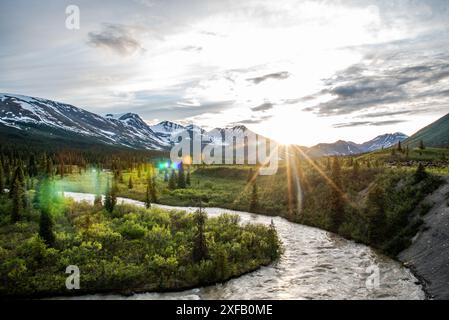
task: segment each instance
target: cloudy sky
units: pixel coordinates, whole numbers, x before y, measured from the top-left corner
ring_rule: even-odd
[[[257,132],[287,142],[309,145],[341,139],[361,142],[383,133],[400,131],[409,134],[449,112],[449,0],[347,0],[343,1],[187,0],[36,1],[0,0],[0,92],[16,93],[64,101],[100,114],[135,112],[151,123],[161,120],[190,121],[210,128],[242,123]],[[80,8],[80,30],[66,29],[66,7],[73,4]]]

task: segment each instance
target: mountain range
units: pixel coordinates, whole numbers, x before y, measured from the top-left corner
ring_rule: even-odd
[[[137,149],[156,150],[169,150],[173,144],[172,135],[180,131],[185,130],[201,134],[206,143],[214,142],[209,132],[194,124],[184,125],[168,121],[164,121],[152,126],[147,124],[139,115],[132,113],[99,115],[71,105],[50,100],[20,95],[0,93],[0,134],[3,139],[18,139],[30,142],[49,142],[73,146],[87,144],[98,144]],[[361,144],[341,140],[334,143],[322,143],[309,148],[301,147],[310,157],[359,154],[393,146],[400,141],[409,141],[413,143],[422,139],[429,140],[428,145],[435,144],[439,139],[444,144],[449,144],[449,115],[443,118],[409,138],[403,133],[384,134]],[[245,126],[235,126],[228,128],[216,128],[222,133],[228,131],[237,136],[248,130]]]

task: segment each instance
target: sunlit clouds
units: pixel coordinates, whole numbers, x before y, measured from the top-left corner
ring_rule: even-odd
[[[449,66],[445,63],[449,54],[447,1],[215,1],[116,1],[105,3],[98,1],[77,1],[81,11],[81,29],[75,32],[64,29],[64,9],[68,2],[43,1],[38,4],[31,4],[20,1],[2,1],[0,31],[3,40],[0,49],[0,91],[39,96],[71,103],[101,114],[134,111],[150,122],[158,119],[191,122],[210,128],[242,124],[260,133],[285,142],[309,145],[343,139],[359,142],[383,133],[400,131],[410,134],[448,111]],[[16,36],[11,36],[11,30],[16,30]]]

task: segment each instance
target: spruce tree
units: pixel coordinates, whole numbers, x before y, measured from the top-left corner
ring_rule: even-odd
[[[179,189],[185,189],[186,187],[185,175],[184,170],[184,166],[182,162],[181,161],[178,175],[178,179],[177,184]]]
[[[425,148],[424,141],[422,140],[420,140],[419,145],[419,149],[424,150]]]
[[[46,173],[47,177],[53,177],[53,160],[49,156],[46,160]]]
[[[353,168],[352,175],[355,180],[356,177],[357,179],[359,175],[360,167],[359,162],[356,160],[355,159],[353,166]]]
[[[252,212],[256,212],[258,208],[258,201],[257,186],[255,180],[252,184],[252,190],[250,202],[249,211]]]
[[[337,232],[344,219],[344,205],[342,193],[342,186],[341,169],[340,164],[338,158],[334,158],[332,169],[331,177],[333,184],[331,187],[331,195],[330,197],[331,211],[332,231]]]
[[[65,167],[63,159],[60,159],[59,168],[59,172],[61,180],[62,179],[64,178],[65,168]]]
[[[116,189],[115,184],[114,182],[112,188],[110,185],[109,179],[107,182],[106,189],[105,202],[104,206],[107,211],[111,213],[113,212],[115,206],[117,201],[116,194]]]
[[[367,202],[367,213],[366,215],[368,219],[368,238],[371,244],[380,245],[382,241],[385,240],[386,223],[385,202],[385,192],[379,185],[375,184],[373,188],[369,191]]]
[[[39,235],[44,241],[47,246],[51,247],[54,245],[55,241],[55,236],[53,230],[53,224],[54,226],[53,220],[50,213],[46,209],[41,210],[39,225]]]
[[[150,192],[150,196],[151,200],[153,203],[157,203],[157,191],[156,180],[156,176],[155,178],[154,174],[150,180],[150,185],[151,187]]]
[[[191,186],[191,179],[190,166],[189,166],[187,171],[186,178],[186,184],[187,186]]]
[[[2,162],[0,160],[0,194],[3,194],[4,192],[5,187],[4,180],[4,174]]]
[[[130,175],[128,183],[128,189],[133,189],[133,183],[132,176]]]
[[[332,158],[328,157],[327,160],[326,170],[329,171],[331,171],[331,159]]]
[[[193,246],[193,262],[197,263],[208,258],[208,251],[207,244],[205,236],[205,225],[207,217],[202,211],[201,207],[195,214],[194,216],[197,228],[197,231],[195,235]]]
[[[28,175],[32,178],[38,175],[38,169],[36,163],[34,154],[30,154],[32,155],[30,156],[27,170],[28,170]]]
[[[168,188],[171,190],[175,190],[176,188],[176,175],[175,170],[172,170],[172,172],[169,179],[168,184]]]
[[[247,178],[247,183],[250,183],[253,179],[254,175],[252,167],[251,169],[250,167]]]
[[[150,193],[151,185],[151,181],[149,180],[146,187],[145,200],[145,206],[147,209],[151,208],[151,191]]]
[[[95,185],[95,193],[94,206],[99,207],[103,206],[102,205],[101,185],[100,178],[100,173],[101,172],[97,171]]]
[[[24,192],[22,184],[17,176],[16,176],[11,186],[10,196],[12,200],[12,202],[11,221],[14,223],[20,221],[21,217],[22,217]]]

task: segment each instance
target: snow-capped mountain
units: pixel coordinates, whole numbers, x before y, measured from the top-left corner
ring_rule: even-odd
[[[174,142],[174,135],[183,130],[187,130],[191,137],[194,132],[201,135],[203,144],[215,143],[222,144],[212,133],[194,124],[183,125],[168,121],[164,121],[156,125],[150,126],[135,113],[108,114],[104,117],[71,105],[50,100],[19,95],[0,93],[0,133],[10,135],[19,136],[23,139],[31,139],[35,141],[52,140],[63,141],[67,144],[78,143],[99,143],[138,149],[161,150],[169,150]],[[334,143],[326,144],[322,143],[310,148],[302,148],[308,155],[313,157],[339,155],[353,155],[390,147],[408,138],[405,134],[399,133],[381,135],[365,143],[359,144],[340,140]],[[215,129],[225,138],[225,134],[241,137],[248,133],[249,129],[241,125],[232,127]]]
[[[369,141],[359,144],[353,142],[340,140],[334,143],[322,143],[317,145],[310,148],[304,148],[309,156],[314,157],[327,156],[350,155],[354,155],[372,151],[379,150],[383,148],[388,148],[397,144],[398,142],[403,141],[409,137],[402,133],[397,132],[397,133],[381,135]]]
[[[172,142],[172,137],[177,133],[187,129],[185,127],[179,124],[172,122],[168,121],[164,121],[152,126],[150,126],[150,127],[152,131],[156,134],[158,138],[169,144]]]
[[[403,133],[397,132],[396,133],[388,134],[381,135],[375,138],[360,145],[360,146],[363,151],[364,152],[368,152],[378,150],[384,148],[388,148],[397,144],[407,139],[409,137]]]
[[[19,130],[24,134],[28,133],[34,137],[40,136],[49,138],[81,141],[83,140],[133,148],[139,148],[155,150],[163,150],[169,146],[155,134],[147,124],[136,114],[128,113],[115,117],[111,115],[103,117],[71,105],[40,98],[9,94],[0,94],[0,125]]]
[[[208,131],[194,124],[190,124],[185,126],[174,122],[164,121],[150,127],[161,140],[168,144],[174,143],[174,137],[179,133],[183,131],[187,131],[192,138],[193,133],[201,136],[202,142],[207,144],[213,142],[218,139],[214,136],[212,130]],[[237,137],[243,136],[247,130],[250,130],[244,126],[233,126],[235,127],[223,128],[215,128],[214,130],[218,131],[224,138],[225,133],[234,135]]]
[[[353,142],[349,142],[340,140],[334,143],[322,143],[308,149],[306,153],[311,157],[330,156],[349,155],[353,155],[363,153],[363,151],[358,144]]]

